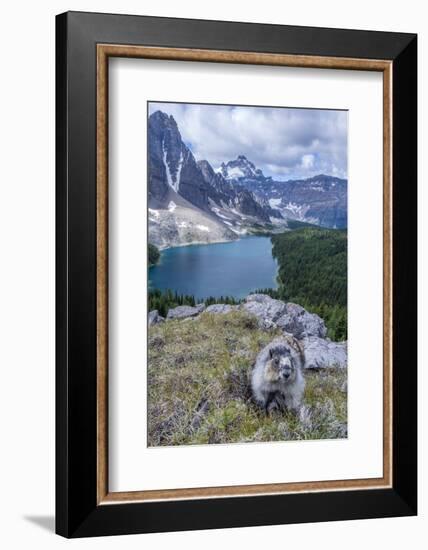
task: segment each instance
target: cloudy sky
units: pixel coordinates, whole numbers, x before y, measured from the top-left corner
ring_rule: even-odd
[[[231,106],[167,103],[151,103],[149,105],[149,114],[157,110],[161,110],[174,117],[178,125],[183,140],[191,149],[197,160],[207,159],[216,170],[224,162],[235,159],[239,155],[244,155],[267,175],[279,180],[293,179],[310,177],[322,173],[347,178],[347,111]]]

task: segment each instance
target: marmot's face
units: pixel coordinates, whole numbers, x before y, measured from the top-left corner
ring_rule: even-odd
[[[281,347],[276,349],[271,350],[271,366],[276,372],[278,380],[285,382],[294,380],[296,368],[292,357],[289,350],[285,347]]]

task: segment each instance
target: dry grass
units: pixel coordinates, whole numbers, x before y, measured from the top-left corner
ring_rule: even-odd
[[[243,312],[233,312],[225,315],[204,313],[196,320],[171,321],[149,328],[148,406],[148,446],[195,444],[342,438],[347,436],[347,410],[346,371],[333,369],[326,371],[305,373],[306,385],[304,404],[298,416],[287,412],[275,412],[268,416],[254,404],[251,397],[250,382],[251,369],[260,350],[281,332],[259,330],[255,318]]]

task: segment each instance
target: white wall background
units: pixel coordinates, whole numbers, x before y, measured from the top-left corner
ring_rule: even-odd
[[[362,0],[351,2],[340,0],[310,0],[288,3],[269,0],[258,2],[219,0],[212,2],[191,0],[152,2],[100,0],[83,1],[69,0],[45,1],[34,2],[9,2],[3,5],[0,21],[1,58],[0,113],[0,366],[2,374],[0,385],[0,546],[9,549],[30,547],[57,548],[70,544],[77,548],[136,548],[145,545],[153,549],[172,547],[189,549],[225,547],[258,548],[274,545],[304,548],[355,549],[380,546],[393,550],[405,547],[424,548],[428,523],[427,500],[428,488],[425,470],[420,471],[420,517],[411,518],[316,524],[81,540],[70,542],[53,535],[54,489],[54,15],[67,10],[79,10],[301,25],[413,32],[419,33],[419,81],[421,98],[426,78],[427,34],[428,26],[423,3],[418,0],[409,0],[404,4],[395,0]],[[423,337],[425,327],[422,317],[427,308],[426,295],[420,288],[420,465],[426,460],[426,405],[423,401],[427,378],[421,369],[427,352]],[[427,230],[421,214],[428,209],[426,192],[422,187],[425,171],[423,155],[427,122],[425,106],[420,102],[419,180],[420,184],[420,230]],[[425,258],[420,259],[420,282],[426,277]],[[418,245],[421,253],[426,241],[422,234]]]

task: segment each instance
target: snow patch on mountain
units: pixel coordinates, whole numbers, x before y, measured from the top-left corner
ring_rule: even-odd
[[[300,205],[290,202],[289,202],[283,207],[298,216],[302,216],[304,215],[304,211],[308,209],[308,205]]]
[[[233,168],[228,169],[226,179],[232,179],[242,177],[246,176],[245,175],[242,170],[238,167],[233,167]]]
[[[149,215],[149,242],[161,249],[190,244],[206,244],[216,242],[226,242],[237,238],[236,233],[219,221],[205,213],[189,205],[177,204],[173,211],[169,209],[160,209],[156,211],[156,215]],[[152,213],[154,209],[150,209]]]
[[[265,178],[261,170],[256,168],[256,166],[243,155],[239,155],[236,159],[222,164],[218,172],[227,180],[239,180],[243,178]]]
[[[149,217],[151,216],[153,218],[157,219],[159,216],[159,212],[153,209],[150,208],[148,209],[149,213]]]
[[[225,220],[230,220],[231,218],[223,214],[220,210],[220,208],[216,207],[212,207],[211,210],[219,217]]]
[[[246,229],[239,229],[236,227],[232,227],[231,230],[238,235],[246,235],[248,234],[248,230]]]
[[[198,242],[214,242],[231,239],[246,233],[265,231],[279,232],[287,227],[287,219],[296,219],[330,227],[347,227],[347,181],[332,176],[320,175],[304,180],[275,181],[269,176],[264,176],[263,172],[242,154],[223,164],[215,171],[207,160],[196,160],[191,150],[182,140],[179,129],[174,118],[159,110],[149,116],[149,210],[150,236],[152,226],[157,228],[155,235],[161,246],[176,246],[183,243]],[[190,218],[185,219],[183,206]]]
[[[179,188],[182,167],[184,158],[181,150],[180,156],[177,169],[177,173],[174,175],[171,174],[170,166],[167,160],[167,155],[168,151],[165,147],[164,140],[162,143],[163,161],[165,168],[168,185],[175,191],[178,192]]]

